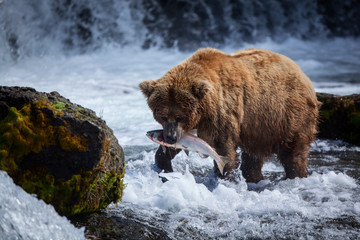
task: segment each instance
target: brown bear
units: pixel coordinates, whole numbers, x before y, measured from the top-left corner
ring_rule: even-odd
[[[207,48],[197,51],[185,61],[172,68],[162,77],[155,81],[143,81],[139,85],[156,120],[163,126],[165,142],[176,143],[181,137],[183,132],[187,132],[193,129],[197,129],[198,136],[204,140],[216,150],[218,154],[229,157],[231,161],[224,168],[225,178],[234,180],[233,170],[239,166],[239,159],[235,150],[240,147],[242,152],[240,169],[247,182],[257,182],[263,179],[261,169],[265,160],[275,153],[286,171],[286,178],[307,177],[308,151],[317,131],[318,111],[320,104],[317,100],[312,83],[296,63],[287,57],[267,50],[255,49],[239,50],[232,54],[227,54],[215,49]],[[164,152],[160,146],[155,156],[156,165],[167,172],[172,172],[171,159],[180,151],[168,148]]]

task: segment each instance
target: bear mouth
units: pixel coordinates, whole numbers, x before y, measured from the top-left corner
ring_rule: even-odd
[[[182,129],[178,124],[177,122],[167,122],[164,127],[163,130],[163,134],[165,142],[169,144],[174,144],[178,142],[181,138],[183,134],[182,135],[183,130]]]

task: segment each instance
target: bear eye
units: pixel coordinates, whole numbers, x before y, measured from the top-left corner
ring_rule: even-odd
[[[161,117],[161,120],[165,122],[167,122],[168,119],[165,117]]]

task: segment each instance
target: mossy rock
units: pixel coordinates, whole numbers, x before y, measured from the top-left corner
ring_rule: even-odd
[[[347,96],[341,96],[329,94],[321,93],[317,93],[317,97],[320,102],[322,102],[322,105],[320,109],[320,117],[319,132],[318,137],[328,139],[340,139],[353,144],[360,146],[360,94],[355,94]]]
[[[112,131],[102,119],[98,118],[93,111],[72,103],[55,92],[49,93],[40,93],[31,88],[9,87],[0,87],[0,170],[6,171],[13,179],[15,183],[21,186],[24,190],[53,205],[60,214],[69,216],[74,214],[89,212],[105,208],[108,204],[121,200],[124,187],[123,179],[125,172],[123,151]]]

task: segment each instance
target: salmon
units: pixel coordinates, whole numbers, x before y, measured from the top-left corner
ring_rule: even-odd
[[[205,155],[209,156],[214,159],[221,174],[223,175],[223,170],[226,164],[231,161],[230,158],[218,155],[214,149],[202,139],[190,133],[184,133],[179,141],[173,144],[170,144],[164,141],[163,130],[153,130],[146,132],[146,136],[153,141],[163,146],[178,149],[197,152],[201,155]]]

